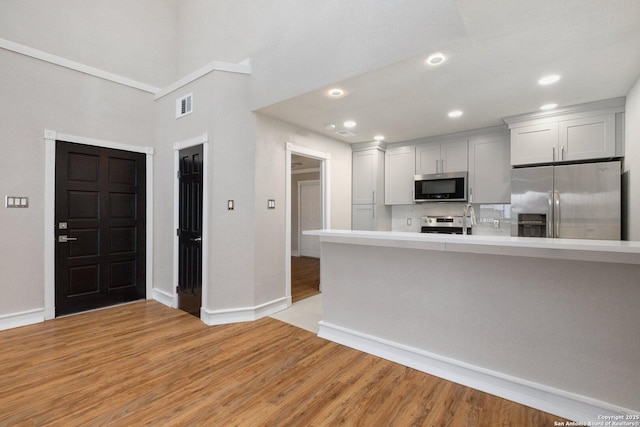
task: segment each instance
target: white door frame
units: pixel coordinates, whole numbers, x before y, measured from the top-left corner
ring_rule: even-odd
[[[180,150],[199,145],[203,145],[203,177],[202,224],[202,292],[201,319],[204,318],[204,309],[208,294],[208,243],[209,239],[208,224],[209,188],[208,190],[209,174],[208,160],[209,152],[209,144],[208,134],[206,133],[201,136],[174,143],[173,147],[174,151],[174,169],[173,173],[174,179],[174,224],[172,232],[174,237],[173,252],[173,284],[171,294],[171,305],[174,309],[178,307],[178,295],[176,291],[179,280],[179,237],[176,232],[179,227],[179,182],[178,173],[180,164],[179,153]]]
[[[285,164],[286,184],[286,209],[285,214],[286,218],[285,231],[285,295],[288,300],[288,305],[291,305],[291,228],[292,224],[291,217],[292,213],[291,204],[292,185],[291,180],[291,155],[295,154],[315,159],[320,161],[321,205],[322,203],[322,228],[326,229],[330,228],[330,172],[331,154],[294,145],[290,143],[286,143],[286,160]]]
[[[317,180],[310,180],[298,181],[297,189],[298,193],[298,228],[297,232],[298,236],[298,252],[301,257],[302,255],[302,248],[301,244],[302,240],[302,230],[301,221],[302,215],[301,217],[302,207],[301,190],[303,186],[320,185],[320,180],[316,179]]]
[[[146,155],[146,266],[145,274],[146,286],[146,299],[152,299],[153,283],[153,162],[154,148],[146,147],[59,133],[53,130],[44,130],[45,160],[44,211],[45,218],[44,223],[44,320],[55,319],[55,186],[56,140],[98,147],[115,149],[124,151],[142,153]]]

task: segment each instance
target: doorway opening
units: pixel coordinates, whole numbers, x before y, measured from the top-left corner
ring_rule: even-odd
[[[319,152],[287,144],[287,219],[286,258],[285,263],[287,295],[293,303],[317,294],[321,291],[320,280],[320,246],[318,237],[303,235],[304,230],[329,228],[329,196],[328,191],[330,154]]]

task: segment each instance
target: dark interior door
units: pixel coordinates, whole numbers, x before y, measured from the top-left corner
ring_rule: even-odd
[[[68,314],[144,298],[146,294],[145,272],[146,162],[144,154],[56,141],[56,190],[55,213],[56,244],[55,257],[55,291],[56,315]]]
[[[202,237],[203,163],[203,146],[199,145],[179,151],[180,160],[179,181],[179,264],[178,305],[180,309],[199,317],[202,303]]]

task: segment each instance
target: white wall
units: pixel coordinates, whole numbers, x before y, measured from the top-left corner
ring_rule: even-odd
[[[255,167],[256,233],[256,305],[284,296],[285,272],[284,273],[285,247],[291,242],[285,242],[285,180],[286,142],[332,155],[331,156],[331,200],[331,224],[333,228],[349,229],[351,222],[351,185],[344,185],[351,182],[351,149],[349,145],[260,114],[256,114],[256,162]],[[267,199],[276,199],[276,210],[266,210]]]
[[[156,191],[154,202],[154,235],[155,251],[154,277],[155,287],[169,293],[173,293],[173,244],[175,233],[173,218],[174,193],[173,144],[207,133],[209,138],[209,160],[206,165],[209,175],[209,202],[208,239],[209,257],[206,261],[209,269],[209,281],[202,285],[207,287],[207,300],[203,302],[203,308],[211,310],[253,306],[254,262],[256,237],[254,215],[254,166],[255,144],[253,116],[248,107],[248,75],[213,72],[185,87],[156,101],[155,110],[155,135],[157,152],[154,173]],[[175,100],[186,93],[193,93],[194,113],[175,120]],[[235,210],[227,211],[227,200],[235,200]]]
[[[625,156],[624,167],[626,175],[626,184],[628,185],[626,193],[627,202],[626,206],[627,228],[627,240],[640,240],[640,224],[637,220],[640,216],[640,193],[637,189],[640,188],[640,75],[635,84],[628,94],[625,109]],[[629,189],[636,189],[633,191],[629,191]]]
[[[0,267],[0,316],[44,307],[44,189],[45,185],[44,164],[45,143],[42,131],[49,129],[62,133],[149,147],[153,144],[153,102],[150,94],[0,49],[0,91],[3,100],[0,104],[0,148],[3,154],[0,158],[0,195],[19,195],[29,197],[29,209],[12,209],[0,208]]]

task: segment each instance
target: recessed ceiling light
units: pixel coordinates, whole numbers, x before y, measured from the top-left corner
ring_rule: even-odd
[[[453,110],[448,113],[448,116],[452,118],[459,117],[463,114],[463,112],[459,110]]]
[[[542,105],[540,108],[540,110],[549,110],[553,109],[557,107],[557,104],[555,103],[550,103],[548,104]]]
[[[539,85],[547,85],[552,84],[560,80],[560,76],[558,75],[549,75],[539,79],[538,82]]]
[[[339,88],[333,88],[328,91],[328,94],[332,97],[339,97],[343,95],[344,95],[344,90],[343,90]]]
[[[446,56],[443,54],[438,52],[431,55],[425,61],[427,65],[434,66],[439,65],[446,61]]]
[[[386,138],[382,135],[376,135],[375,137],[374,135],[374,140],[379,141],[381,141],[385,139]]]
[[[356,126],[356,122],[351,120],[350,120],[343,122],[343,126],[346,128],[352,128]]]

